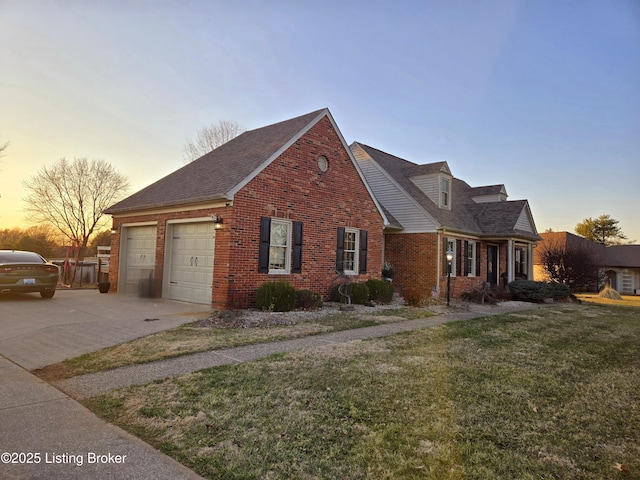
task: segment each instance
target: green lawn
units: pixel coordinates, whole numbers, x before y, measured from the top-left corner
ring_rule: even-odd
[[[275,355],[255,362],[206,370],[181,377],[116,391],[88,400],[86,405],[209,479],[617,479],[640,479],[640,309],[564,304],[546,308],[460,322],[389,337]]]

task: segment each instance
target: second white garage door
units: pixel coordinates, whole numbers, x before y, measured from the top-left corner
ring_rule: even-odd
[[[171,254],[167,298],[197,303],[211,303],[213,274],[215,233],[213,222],[199,222],[197,223],[180,223],[171,225]]]

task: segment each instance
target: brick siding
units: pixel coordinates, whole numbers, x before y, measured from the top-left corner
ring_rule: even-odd
[[[350,227],[368,231],[367,273],[352,277],[355,282],[381,277],[383,242],[383,220],[333,126],[326,116],[316,124],[236,194],[232,206],[202,210],[190,210],[167,214],[143,215],[113,218],[117,232],[112,237],[110,280],[114,289],[117,285],[121,224],[126,223],[158,221],[155,270],[156,296],[162,292],[166,223],[170,220],[220,215],[224,220],[223,228],[216,231],[212,296],[212,306],[220,308],[244,308],[254,305],[257,288],[264,282],[285,279],[297,289],[308,289],[322,294],[326,299],[339,276],[335,269],[337,233],[337,227]],[[275,275],[258,272],[260,220],[264,216],[303,222],[302,271],[296,274]],[[318,170],[317,159],[321,154],[328,158],[329,168],[325,173]]]

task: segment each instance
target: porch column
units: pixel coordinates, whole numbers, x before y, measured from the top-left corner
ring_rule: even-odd
[[[533,248],[533,244],[529,242],[528,246],[527,255],[527,278],[530,280],[534,280],[534,268],[533,261],[534,263]]]
[[[514,242],[511,238],[507,242],[507,283],[513,282],[514,278]]]

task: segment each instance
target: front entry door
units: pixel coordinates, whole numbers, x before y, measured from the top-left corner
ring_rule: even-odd
[[[492,286],[497,285],[498,279],[498,247],[494,245],[487,245],[487,282],[491,284]]]

